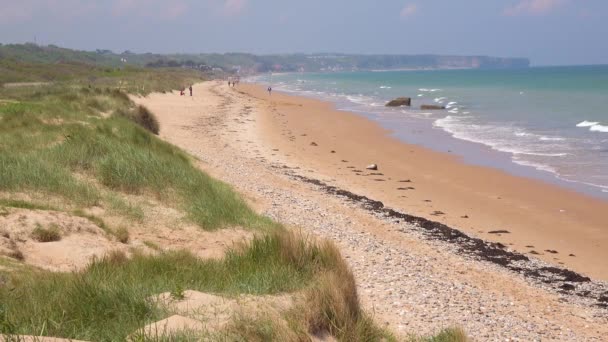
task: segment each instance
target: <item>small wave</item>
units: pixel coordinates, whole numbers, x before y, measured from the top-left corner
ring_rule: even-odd
[[[383,89],[392,89],[392,87],[388,86],[381,86],[378,88]]]
[[[419,94],[416,96],[421,97],[425,96],[423,95],[425,94]]]
[[[526,160],[522,160],[517,158],[513,158],[513,162],[520,165],[525,166],[531,167],[537,170],[544,171],[557,175],[558,173],[556,169],[550,166],[544,164],[533,162]]]
[[[539,139],[539,140],[544,141],[564,141],[565,139],[566,138],[556,137],[541,136]]]
[[[444,101],[448,98],[444,97],[437,97],[439,98],[435,98],[434,101],[434,102],[439,103],[445,102]]]
[[[422,92],[433,92],[442,91],[442,89],[438,89],[434,88],[435,89],[422,88],[417,89]]]
[[[568,156],[570,153],[554,152],[548,152],[547,146],[543,145],[536,145],[528,143],[530,138],[535,138],[536,135],[518,130],[513,133],[512,128],[489,125],[478,125],[466,121],[464,117],[449,115],[445,117],[434,121],[433,125],[441,128],[449,133],[456,138],[486,145],[495,150],[510,153],[515,157],[526,155],[530,156],[553,157],[561,157]],[[523,142],[518,139],[512,139],[513,135],[522,137]]]
[[[590,126],[590,131],[597,132],[599,132],[608,133],[608,126],[601,125],[597,124]]]
[[[576,127],[590,127],[599,124],[599,122],[594,122],[586,121],[586,120],[577,124]]]
[[[453,102],[449,102],[448,105],[451,106],[456,104],[459,102],[451,101]]]

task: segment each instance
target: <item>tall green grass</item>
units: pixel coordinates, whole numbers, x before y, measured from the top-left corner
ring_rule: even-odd
[[[164,308],[150,300],[152,295],[177,289],[189,289],[231,295],[246,293],[251,294],[270,294],[293,291],[307,286],[319,272],[328,271],[335,263],[335,255],[329,252],[322,246],[301,240],[286,232],[276,232],[255,239],[245,249],[233,249],[224,260],[202,260],[185,251],[167,252],[155,256],[136,254],[130,259],[123,254],[115,253],[92,263],[85,271],[74,273],[55,273],[44,271],[32,271],[10,274],[9,283],[0,287],[0,332],[14,334],[37,334],[87,340],[122,340],[129,334],[145,324],[164,318],[168,314]]]
[[[53,195],[61,196],[77,206],[86,207],[104,202],[103,191],[131,194],[150,194],[172,206],[185,211],[189,219],[203,228],[211,230],[230,225],[258,228],[273,226],[270,221],[255,214],[229,186],[213,179],[193,166],[189,157],[177,148],[156,138],[147,131],[154,122],[153,113],[135,106],[123,92],[110,89],[54,86],[34,90],[28,93],[19,90],[11,94],[21,102],[0,106],[0,190],[15,191],[40,191]],[[108,118],[100,117],[100,112],[113,112],[118,113]],[[142,122],[135,119],[141,117],[143,111],[145,128],[141,127]],[[119,202],[115,200],[108,204],[116,207]],[[135,113],[127,116],[119,113]],[[140,215],[134,211],[129,214]]]

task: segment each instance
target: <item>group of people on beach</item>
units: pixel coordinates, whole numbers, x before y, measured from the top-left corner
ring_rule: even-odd
[[[228,79],[228,86],[231,87],[235,87],[239,84],[240,80],[240,78],[238,77],[232,78],[232,77]]]
[[[186,89],[185,87],[180,90],[180,96],[184,96],[185,94]],[[190,96],[193,96],[193,89],[191,84],[188,89],[189,89]]]

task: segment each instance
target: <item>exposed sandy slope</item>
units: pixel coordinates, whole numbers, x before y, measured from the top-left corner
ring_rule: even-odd
[[[331,155],[342,153],[346,146],[332,147],[318,138],[305,138],[306,145],[315,140],[318,145],[315,152],[305,152],[303,144],[287,152],[268,142],[269,134],[266,118],[284,118],[283,108],[232,90],[223,83],[208,82],[194,87],[194,97],[181,97],[177,94],[154,94],[136,101],[149,107],[159,118],[161,125],[161,137],[179,146],[200,159],[202,169],[231,184],[246,196],[256,209],[280,221],[335,241],[354,270],[362,300],[367,309],[396,332],[428,334],[450,325],[460,325],[473,337],[479,340],[588,340],[603,341],[608,334],[608,319],[606,310],[595,307],[572,296],[558,294],[491,263],[476,261],[453,253],[453,248],[442,242],[424,240],[414,227],[372,215],[358,205],[325,193],[319,187],[298,181],[292,175],[300,174],[342,187],[352,186],[351,191],[365,191],[369,183],[340,182],[340,176],[324,164],[300,157],[310,153]],[[285,127],[283,132],[290,140],[298,140],[304,132],[294,132]],[[362,158],[356,165],[361,169],[370,158],[353,152],[348,158]],[[480,193],[479,198],[489,202],[496,193]],[[462,215],[483,215],[469,207]],[[391,162],[377,160],[383,171]],[[425,184],[423,176],[412,185],[418,189],[418,182]],[[390,177],[394,181],[401,179],[402,173]],[[438,185],[442,181],[429,174]],[[322,131],[323,126],[320,122],[317,130]],[[502,203],[512,203],[508,197]],[[450,188],[457,189],[457,183]]]
[[[85,213],[103,219],[107,227],[107,233],[93,221],[65,212],[49,210],[35,210],[0,207],[0,257],[5,257],[41,268],[53,271],[66,272],[80,270],[86,267],[94,258],[101,258],[111,252],[118,251],[129,253],[136,250],[146,253],[155,253],[159,250],[187,250],[202,258],[223,258],[227,249],[250,240],[253,236],[253,232],[236,227],[208,232],[184,219],[183,213],[152,200],[142,197],[137,200],[144,203],[144,221],[132,221],[114,215],[106,209],[99,207],[89,208]],[[60,237],[59,241],[41,242],[36,240],[33,233],[37,228],[48,229],[53,227],[58,230]],[[119,227],[127,227],[129,232],[129,240],[126,244],[120,242],[109,232]]]

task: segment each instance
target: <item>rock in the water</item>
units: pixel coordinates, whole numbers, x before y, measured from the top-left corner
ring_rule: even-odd
[[[393,100],[392,100],[385,105],[388,107],[392,107],[407,106],[411,106],[411,98],[409,97],[400,97]]]
[[[371,164],[367,166],[366,169],[371,170],[378,170],[378,168],[377,164]]]
[[[421,110],[441,110],[446,109],[445,106],[433,105],[427,105],[423,104],[422,106],[421,104]]]

